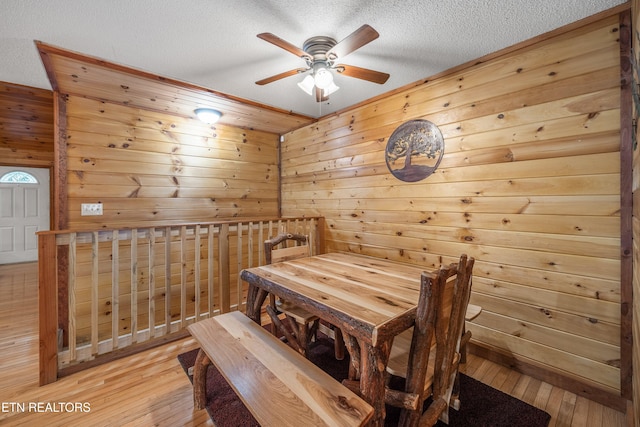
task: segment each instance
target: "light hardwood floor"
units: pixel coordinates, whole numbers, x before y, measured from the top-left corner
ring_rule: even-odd
[[[38,387],[38,348],[37,269],[34,263],[0,266],[0,425],[57,426],[214,426],[205,410],[193,411],[191,384],[177,361],[176,355],[198,347],[193,339],[188,338],[65,377],[50,385]],[[464,371],[472,377],[547,411],[552,417],[550,426],[603,427],[626,426],[624,414],[578,396],[572,393],[508,369],[470,354]]]

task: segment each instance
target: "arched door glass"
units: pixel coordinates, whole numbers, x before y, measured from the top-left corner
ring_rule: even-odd
[[[0,178],[0,183],[17,184],[37,184],[38,180],[32,175],[26,172],[22,171],[13,171],[5,174]]]

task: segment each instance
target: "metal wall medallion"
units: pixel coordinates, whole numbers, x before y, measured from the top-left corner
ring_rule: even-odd
[[[394,176],[402,181],[413,182],[419,181],[431,175],[437,168],[444,153],[444,140],[441,132],[437,126],[428,120],[412,120],[401,125],[393,132],[388,141],[385,154],[387,167]]]

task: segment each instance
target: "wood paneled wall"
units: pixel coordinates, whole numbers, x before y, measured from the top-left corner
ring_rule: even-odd
[[[633,344],[633,379],[632,383],[633,389],[633,406],[628,410],[634,414],[634,421],[638,422],[640,415],[640,243],[640,151],[637,146],[637,141],[640,135],[636,126],[634,133],[633,153],[632,157],[633,177],[632,187],[633,193],[633,216],[632,225],[634,265],[632,290],[634,296],[632,310],[634,315],[632,320]],[[640,77],[637,66],[640,62],[640,43],[637,37],[640,26],[640,0],[633,0],[632,7],[633,57],[630,59],[634,62],[633,73],[633,87],[636,91],[633,106],[633,117],[637,123],[640,112],[640,100],[637,96],[640,83]]]
[[[455,260],[462,252],[475,257],[472,303],[483,306],[483,312],[470,327],[475,344],[580,384],[581,393],[601,390],[612,395],[620,394],[620,68],[619,19],[618,14],[599,16],[456,69],[387,96],[325,118],[314,124],[287,134],[281,149],[283,215],[325,215],[327,251],[351,251],[423,265],[430,269]],[[396,180],[386,168],[384,153],[388,137],[400,124],[413,119],[428,119],[440,127],[445,139],[445,154],[437,172],[421,182],[409,183]]]
[[[66,121],[67,212],[69,229],[116,228],[131,225],[139,226],[155,224],[208,221],[222,218],[272,216],[278,216],[278,180],[277,151],[278,135],[270,133],[221,125],[206,125],[196,120],[141,109],[119,104],[102,102],[78,96],[67,96],[65,101]],[[81,216],[81,203],[103,203],[104,216]]]
[[[51,91],[4,82],[0,82],[0,164],[11,166],[51,167],[53,163],[53,137],[54,133],[53,122],[53,97]]]

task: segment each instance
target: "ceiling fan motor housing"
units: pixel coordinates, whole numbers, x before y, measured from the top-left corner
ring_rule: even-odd
[[[308,53],[313,57],[313,61],[309,65],[311,68],[315,62],[321,62],[330,67],[332,60],[327,57],[327,52],[337,44],[336,40],[327,36],[315,36],[306,40],[303,45],[303,50]]]

